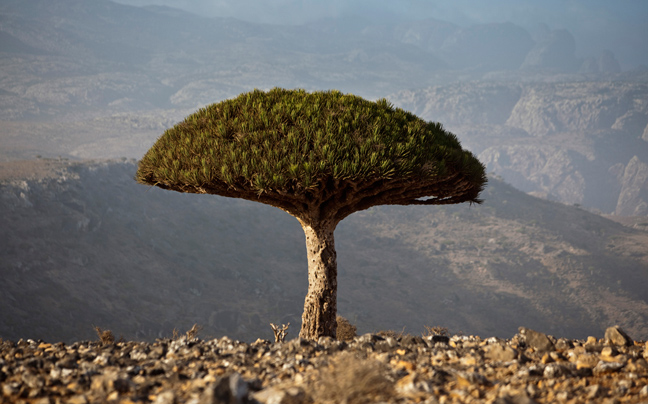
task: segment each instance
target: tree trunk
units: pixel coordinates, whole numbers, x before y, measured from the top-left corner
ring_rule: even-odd
[[[329,336],[335,338],[337,325],[336,320],[337,308],[336,304],[337,296],[337,270],[336,253],[334,243],[334,236],[335,224],[314,227],[301,223],[306,237],[309,286],[305,301],[300,337],[311,340],[316,340],[321,336]]]

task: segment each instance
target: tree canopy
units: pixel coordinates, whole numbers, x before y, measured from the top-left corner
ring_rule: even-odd
[[[381,204],[424,205],[470,202],[481,203],[478,197],[486,181],[484,166],[469,152],[463,150],[457,138],[438,123],[425,121],[406,111],[394,107],[385,99],[372,102],[356,96],[335,91],[311,92],[276,88],[267,92],[256,90],[201,109],[165,132],[141,160],[136,178],[139,182],[182,192],[205,193],[248,199],[276,206],[302,219],[316,208],[319,216],[338,222],[353,212]]]

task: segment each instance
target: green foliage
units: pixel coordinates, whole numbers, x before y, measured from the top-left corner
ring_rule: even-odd
[[[256,90],[201,109],[165,132],[142,159],[136,178],[140,182],[188,192],[205,192],[221,194],[224,189],[296,195],[318,188],[326,181],[336,180],[356,183],[367,180],[403,178],[436,181],[452,173],[461,172],[470,182],[481,185],[485,182],[484,168],[472,154],[462,149],[456,137],[443,129],[440,123],[426,122],[412,114],[391,105],[384,99],[374,102],[335,91],[309,93],[303,90],[287,90],[276,88],[267,92]]]

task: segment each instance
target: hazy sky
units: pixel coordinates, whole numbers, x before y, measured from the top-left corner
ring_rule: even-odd
[[[263,0],[117,0],[121,3],[136,5],[154,4],[171,6],[210,16],[229,16],[249,21],[282,24],[300,24],[320,18],[348,14],[364,14],[373,17],[419,19],[431,17],[448,20],[461,24],[514,21],[521,23],[531,23],[542,22],[562,27],[607,24],[617,21],[632,21],[645,24],[648,13],[648,2],[644,0],[448,0],[440,1],[432,0]]]
[[[626,69],[648,61],[648,0],[443,0],[247,0],[116,0],[122,3],[141,6],[151,4],[172,6],[206,16],[232,17],[246,21],[279,24],[304,24],[321,18],[356,15],[379,22],[432,18],[450,21],[463,26],[482,23],[503,22],[512,22],[531,30],[540,23],[547,24],[551,29],[566,28],[576,37],[579,56],[595,56],[603,49],[611,49]]]

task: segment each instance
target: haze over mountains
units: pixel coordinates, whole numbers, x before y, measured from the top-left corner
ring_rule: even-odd
[[[597,41],[585,17],[609,9],[596,1],[571,31],[563,26],[540,25],[530,17],[520,23],[469,16],[452,19],[452,9],[414,20],[410,9],[393,18],[379,6],[358,17],[363,2],[338,3],[342,10],[312,21],[305,12],[288,24],[266,24],[227,17],[207,17],[164,6],[135,7],[104,0],[5,0],[0,5],[0,170],[3,235],[0,270],[9,281],[2,286],[0,337],[45,337],[69,340],[92,336],[88,321],[134,337],[151,337],[199,322],[211,333],[253,339],[272,321],[289,321],[297,327],[306,284],[302,233],[289,217],[264,206],[219,198],[206,199],[151,190],[132,183],[133,162],[85,162],[89,159],[139,158],[165,130],[199,107],[257,88],[337,89],[373,99],[382,97],[426,119],[442,122],[497,175],[516,189],[493,178],[483,207],[457,207],[437,210],[380,208],[353,216],[339,231],[341,312],[359,323],[362,331],[406,326],[414,332],[432,323],[476,333],[506,336],[522,324],[578,338],[618,322],[641,338],[647,338],[648,299],[645,225],[648,214],[648,72],[641,15],[648,14],[638,1],[599,20],[602,33],[624,21],[625,42]],[[636,229],[626,228],[585,210],[630,220]]]
[[[458,27],[507,22],[511,22],[527,30],[535,40],[548,29],[567,29],[575,37],[578,57],[600,53],[602,49],[613,49],[620,59],[623,70],[628,70],[640,64],[648,64],[648,44],[643,40],[648,34],[645,19],[648,8],[642,0],[626,0],[621,4],[600,0],[551,0],[540,2],[532,0],[494,0],[486,2],[478,0],[457,0],[449,2],[407,0],[398,2],[374,0],[332,0],[324,3],[317,0],[285,0],[271,1],[243,0],[235,2],[222,1],[178,0],[117,0],[121,3],[142,6],[153,4],[175,7],[201,15],[213,17],[230,17],[250,22],[280,25],[308,25],[324,19],[335,19],[339,25],[356,26],[367,24],[401,25],[405,27],[416,25],[415,20],[429,26],[422,20],[433,19],[453,24]]]
[[[463,27],[446,21],[432,19],[380,25],[357,18],[321,20],[313,24],[280,26],[247,23],[229,18],[207,18],[164,7],[129,7],[105,0],[83,1],[78,0],[28,1],[9,0],[0,5],[3,57],[3,118],[14,119],[55,116],[73,111],[101,108],[104,113],[156,108],[194,108],[255,88],[269,88],[277,86],[322,89],[334,88],[372,98],[383,97],[397,91],[469,79],[511,79],[563,74],[581,74],[561,79],[585,80],[598,77],[587,74],[620,72],[619,62],[612,51],[601,48],[590,54],[577,55],[575,39],[568,30],[543,28],[533,34],[511,22],[480,24]]]

